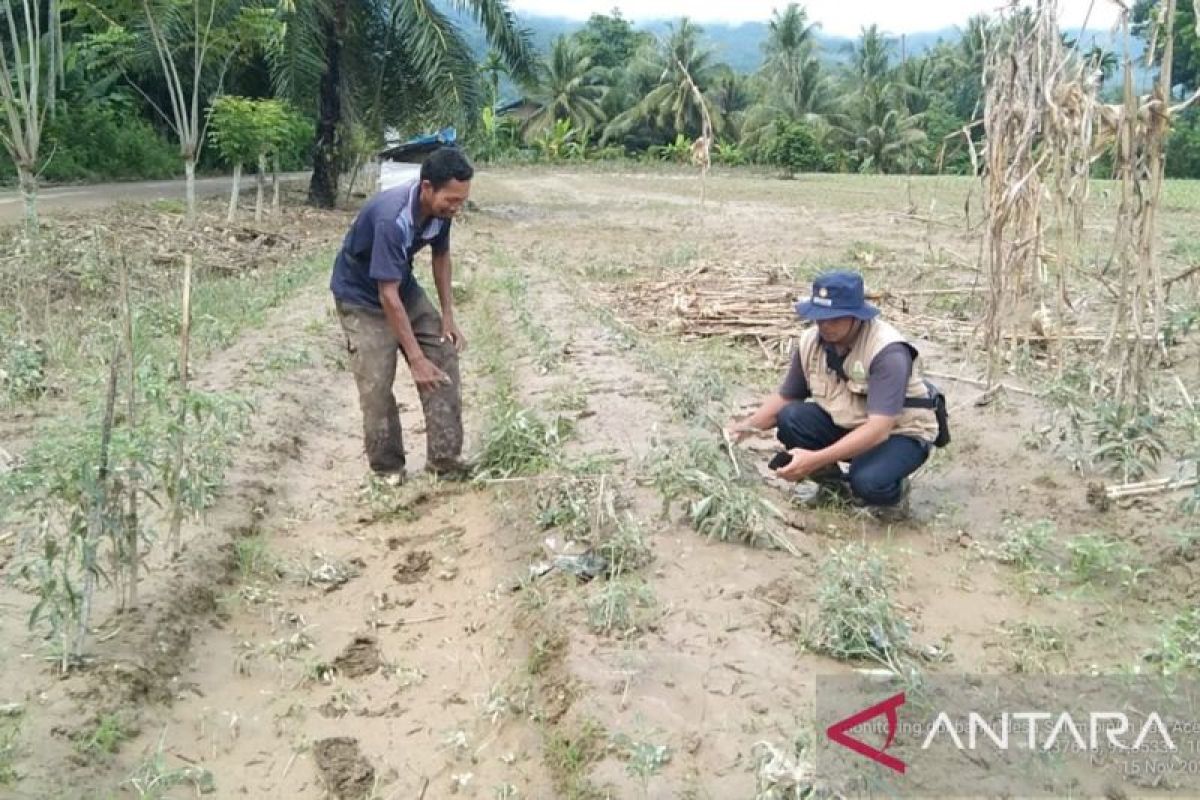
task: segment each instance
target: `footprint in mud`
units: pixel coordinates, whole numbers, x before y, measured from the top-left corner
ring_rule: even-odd
[[[316,763],[330,795],[338,800],[361,800],[370,796],[374,789],[375,777],[375,769],[361,754],[357,739],[345,737],[322,739],[315,743],[313,750]]]
[[[397,582],[403,584],[411,584],[419,582],[424,575],[429,572],[433,559],[432,554],[426,551],[417,550],[409,553],[404,561],[397,565],[394,578]]]
[[[357,636],[334,661],[333,665],[339,674],[352,679],[374,674],[382,667],[382,659],[377,640],[370,636]]]

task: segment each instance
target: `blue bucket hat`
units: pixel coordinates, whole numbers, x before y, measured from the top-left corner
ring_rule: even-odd
[[[812,296],[797,303],[794,308],[799,318],[815,321],[826,320],[844,317],[854,317],[861,320],[871,320],[881,312],[878,308],[866,302],[862,276],[856,272],[846,271],[832,271],[819,276],[813,281]]]

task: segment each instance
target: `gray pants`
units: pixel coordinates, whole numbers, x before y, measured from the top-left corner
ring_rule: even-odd
[[[401,472],[406,464],[399,415],[393,389],[400,349],[382,310],[336,302],[336,307],[345,333],[362,412],[365,448],[371,470],[383,473]],[[426,423],[428,464],[436,466],[452,463],[461,455],[463,440],[460,375],[457,351],[451,341],[442,339],[441,316],[422,290],[418,290],[404,304],[416,339],[424,355],[450,377],[451,382],[432,390],[419,391]]]

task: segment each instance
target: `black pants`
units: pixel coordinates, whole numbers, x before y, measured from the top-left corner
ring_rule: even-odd
[[[890,436],[885,442],[851,460],[849,476],[850,490],[867,505],[878,506],[896,505],[902,497],[902,480],[914,472],[928,459],[930,445],[914,438],[898,434]],[[778,440],[788,449],[822,450],[843,438],[849,431],[835,425],[830,415],[814,402],[792,402],[780,411],[777,422]]]

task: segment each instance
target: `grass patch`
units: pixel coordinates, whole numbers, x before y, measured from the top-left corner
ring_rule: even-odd
[[[519,328],[531,344],[533,360],[539,372],[545,374],[553,370],[560,364],[563,353],[563,347],[555,342],[550,330],[531,312],[528,301],[528,279],[524,274],[518,271],[510,259],[502,253],[494,253],[493,257],[505,272],[504,277],[499,282],[499,287],[508,298]]]
[[[651,465],[651,479],[663,498],[663,513],[668,516],[673,503],[682,500],[685,504],[687,519],[695,530],[711,539],[742,543],[753,547],[780,548],[795,552],[778,527],[783,515],[776,507],[760,495],[753,473],[739,465],[736,469],[726,450],[714,439],[697,435],[683,444],[659,453]]]
[[[141,762],[125,783],[140,800],[165,800],[174,788],[182,786],[190,786],[196,796],[211,795],[216,791],[214,777],[209,770],[196,766],[173,768],[168,767],[164,751],[165,729],[154,752]]]
[[[642,579],[629,575],[617,575],[604,582],[587,600],[588,623],[593,632],[600,635],[624,638],[633,636],[646,629],[655,617],[656,600],[649,586]]]
[[[1011,667],[1015,672],[1023,674],[1049,674],[1069,666],[1069,645],[1066,637],[1059,629],[1053,626],[1029,622],[1022,622],[1014,624],[1006,624],[1003,629],[1009,640],[1008,653]]]
[[[496,398],[488,413],[479,462],[479,477],[487,479],[537,475],[560,459],[562,444],[572,431],[572,424],[567,418],[559,416],[548,422],[531,409],[521,405],[511,394],[503,393]]]
[[[526,661],[526,670],[530,676],[537,676],[546,673],[549,667],[560,659],[566,650],[567,644],[566,638],[559,631],[542,631],[535,636]]]
[[[1152,571],[1147,567],[1139,567],[1133,563],[1136,553],[1126,542],[1101,534],[1084,534],[1069,540],[1066,545],[1069,558],[1068,568],[1075,581],[1079,583],[1101,582],[1116,578],[1124,588],[1133,588]]]
[[[1164,676],[1185,675],[1196,676],[1200,671],[1200,608],[1194,607],[1177,615],[1165,624],[1160,631],[1156,647],[1146,654],[1146,660],[1156,665]]]
[[[547,738],[544,747],[544,759],[558,793],[565,800],[598,800],[606,796],[591,784],[588,774],[590,766],[603,756],[607,737],[603,728],[593,720],[585,720],[577,730],[553,730]]]
[[[898,672],[909,650],[911,628],[892,599],[891,592],[897,581],[885,556],[860,545],[852,544],[831,551],[820,565],[816,617],[812,623],[804,626],[803,642],[809,650],[845,661],[869,660],[878,662]]]
[[[0,786],[12,785],[18,780],[19,776],[15,767],[15,762],[19,753],[21,724],[19,718],[0,718]]]
[[[997,560],[1001,563],[1013,566],[1024,574],[1035,574],[1043,572],[1051,565],[1053,558],[1051,542],[1056,533],[1056,528],[1053,522],[1046,520],[1040,520],[1029,522],[1018,520],[1009,520],[1005,531],[996,553]]]
[[[74,741],[76,750],[82,755],[90,757],[102,757],[116,754],[123,743],[136,735],[137,731],[127,729],[121,717],[116,714],[103,714],[91,726],[76,734]]]
[[[243,581],[266,578],[275,579],[278,575],[278,563],[274,557],[269,551],[267,541],[261,534],[237,538],[234,542],[234,554],[239,574]]]

